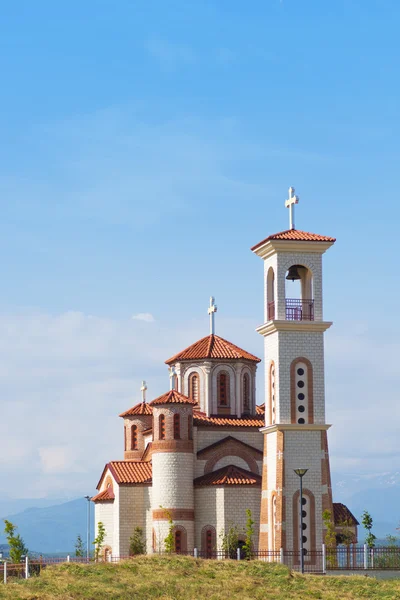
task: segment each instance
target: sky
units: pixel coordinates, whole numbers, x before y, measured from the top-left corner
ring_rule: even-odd
[[[2,293],[0,297],[0,495],[11,498],[69,498],[93,492],[105,462],[122,457],[123,425],[117,415],[140,400],[140,380],[147,379],[149,400],[169,388],[165,359],[208,333],[207,301],[214,294],[218,305],[216,333],[263,357],[263,340],[254,330],[263,320],[263,264],[249,249],[269,234],[289,228],[284,203],[290,185],[301,198],[296,210],[297,228],[338,238],[324,258],[324,313],[335,325],[326,333],[326,397],[335,499],[340,499],[365,485],[399,486],[399,305],[398,227],[400,195],[397,177],[399,158],[399,3],[395,0],[275,0],[231,1],[91,0],[63,3],[46,0],[4,0],[0,6],[0,251],[2,258]],[[263,402],[263,363],[258,370],[258,404]]]

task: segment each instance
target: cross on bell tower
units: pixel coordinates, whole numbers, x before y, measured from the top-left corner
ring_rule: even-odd
[[[208,313],[210,317],[210,334],[214,334],[215,332],[215,314],[217,311],[217,306],[215,303],[215,298],[211,296],[210,299],[210,304],[208,309]]]
[[[142,402],[145,403],[146,401],[146,395],[147,387],[145,379],[144,381],[143,379],[142,384],[140,390],[141,390],[142,398]]]
[[[293,193],[295,192],[295,187],[290,187],[289,190],[289,197],[285,202],[285,207],[290,209],[289,210],[289,216],[290,230],[295,229],[294,216],[294,205],[299,203],[299,197]]]
[[[176,387],[176,377],[177,375],[176,370],[174,366],[172,366],[169,368],[170,386],[170,390],[174,390]]]

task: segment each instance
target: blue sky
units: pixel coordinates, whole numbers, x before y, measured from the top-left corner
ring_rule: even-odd
[[[105,461],[121,456],[122,426],[116,415],[137,401],[141,378],[147,378],[151,397],[169,385],[163,360],[208,332],[207,309],[209,294],[215,294],[219,308],[216,332],[262,356],[262,339],[253,330],[262,320],[262,263],[248,249],[269,234],[289,227],[284,201],[292,184],[301,198],[295,214],[297,228],[338,237],[324,261],[325,315],[335,323],[326,338],[328,419],[336,425],[331,431],[332,465],[339,495],[356,477],[377,478],[398,485],[398,372],[399,336],[398,311],[399,127],[398,28],[400,5],[393,0],[338,0],[331,2],[289,0],[184,2],[72,1],[67,3],[15,1],[0,6],[0,198],[1,206],[0,235],[3,293],[0,298],[0,392],[6,416],[0,429],[7,456],[0,464],[8,478],[3,493],[17,495],[77,495],[95,483]],[[385,435],[376,430],[377,409],[385,408]],[[95,457],[87,452],[101,439],[102,443]],[[257,389],[263,402],[262,366]]]

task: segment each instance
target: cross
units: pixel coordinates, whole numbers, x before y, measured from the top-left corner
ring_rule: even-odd
[[[277,487],[277,495],[280,496],[282,492],[282,488]]]
[[[215,332],[215,318],[214,316],[217,311],[217,306],[215,303],[215,298],[211,296],[210,299],[210,305],[208,309],[208,313],[210,316],[210,334],[214,334]]]
[[[285,208],[289,208],[289,212],[290,230],[295,229],[294,218],[294,205],[299,203],[299,197],[294,194],[295,190],[292,186],[289,189],[289,197],[285,202]]]
[[[172,366],[169,368],[170,386],[170,390],[174,390],[175,388],[176,375],[176,371],[174,366]]]
[[[146,392],[147,388],[146,381],[143,380],[142,383],[141,388],[142,398],[142,402],[145,403],[146,401]]]

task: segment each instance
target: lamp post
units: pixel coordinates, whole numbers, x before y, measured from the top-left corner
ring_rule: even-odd
[[[300,480],[300,555],[301,573],[304,574],[304,560],[303,537],[303,478],[306,473],[309,469],[295,469],[294,472],[299,476]]]
[[[87,505],[87,560],[89,563],[90,553],[90,505],[91,497],[87,495],[85,498],[86,499],[88,504]]]

